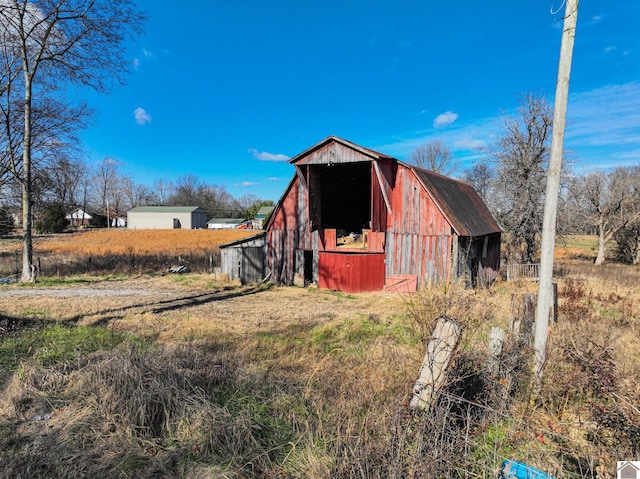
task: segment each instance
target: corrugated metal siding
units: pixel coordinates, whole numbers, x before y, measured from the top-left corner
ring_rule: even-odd
[[[127,229],[174,229],[174,219],[179,220],[181,229],[192,229],[192,212],[181,212],[177,211],[171,212],[135,212],[129,211],[127,215]],[[206,218],[205,225],[206,227]]]
[[[197,210],[192,212],[192,216],[190,228],[193,229],[198,229],[207,228],[207,213],[203,210]]]
[[[385,282],[385,255],[373,253],[320,252],[318,268],[318,287],[328,289],[352,292],[379,291],[383,289]]]

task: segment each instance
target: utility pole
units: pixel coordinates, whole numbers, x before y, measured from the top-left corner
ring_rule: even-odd
[[[534,346],[535,354],[535,372],[537,384],[541,381],[543,368],[545,363],[549,320],[552,303],[552,282],[556,228],[556,221],[565,128],[571,66],[573,49],[577,19],[579,0],[566,0],[566,5],[554,104],[554,116],[551,148],[547,179],[541,245],[541,259],[539,275],[539,285],[536,315]]]

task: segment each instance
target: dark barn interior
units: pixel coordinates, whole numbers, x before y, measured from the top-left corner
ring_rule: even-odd
[[[371,217],[371,162],[358,162],[323,165],[309,165],[309,182],[312,186],[310,197],[310,210],[318,213],[313,222],[314,229],[331,229],[342,230],[348,233],[361,233],[363,229],[369,228]]]

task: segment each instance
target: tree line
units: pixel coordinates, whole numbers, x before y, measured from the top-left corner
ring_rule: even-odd
[[[521,96],[517,113],[503,116],[500,125],[500,134],[495,143],[478,151],[480,159],[462,173],[462,179],[473,186],[492,212],[505,234],[503,238],[504,252],[507,261],[515,263],[536,263],[539,256],[547,169],[549,159],[553,117],[552,106],[542,95],[530,93]],[[571,161],[573,154],[568,152],[569,161],[563,161],[562,184],[557,223],[560,234],[583,234],[598,235],[598,245],[595,263],[599,265],[609,259],[635,264],[640,264],[640,165],[613,168],[582,173],[575,171],[575,162]],[[420,167],[448,175],[456,171],[459,165],[446,145],[439,139],[420,146],[411,152],[410,161]],[[606,257],[613,250],[614,259]]]

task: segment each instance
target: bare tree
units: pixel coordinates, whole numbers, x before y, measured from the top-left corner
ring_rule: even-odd
[[[106,216],[108,221],[114,214],[120,213],[122,199],[121,191],[122,181],[122,176],[119,170],[120,163],[113,158],[106,157],[96,165],[92,176],[93,180],[91,186],[90,195],[92,199],[92,203]]]
[[[573,203],[572,214],[586,224],[596,229],[598,237],[598,250],[594,264],[599,265],[606,261],[606,247],[619,231],[640,220],[640,170],[636,168],[628,168],[620,167],[608,173],[600,171],[575,179],[570,187],[569,197]]]
[[[454,159],[453,155],[447,145],[441,139],[437,139],[421,145],[415,148],[411,153],[410,158],[410,162],[418,167],[436,172],[445,176],[451,176],[457,169],[460,163]]]
[[[544,97],[533,94],[526,94],[521,97],[517,115],[505,116],[502,125],[502,137],[486,152],[489,159],[495,162],[497,178],[492,204],[497,219],[509,234],[509,256],[518,261],[534,262],[538,251],[542,224],[544,194],[546,182],[546,171],[549,158],[552,121],[552,109]]]
[[[86,165],[81,161],[77,159],[62,157],[46,167],[43,171],[43,175],[45,179],[45,187],[47,191],[48,201],[62,205],[65,210],[79,205],[83,180],[88,173]]]
[[[125,202],[124,206],[127,210],[138,206],[147,205],[153,203],[154,196],[152,190],[145,185],[136,183],[131,176],[123,176],[121,179],[121,186],[120,190]]]
[[[175,185],[171,180],[163,179],[159,179],[153,182],[153,192],[156,197],[158,202],[162,205],[166,204],[170,197],[173,193],[175,189]]]
[[[173,193],[166,202],[171,205],[194,206],[198,206],[204,209],[209,216],[222,217],[236,216],[240,214],[237,207],[235,206],[233,197],[228,193],[224,187],[215,185],[209,185],[202,182],[195,174],[185,174],[176,180],[175,188]]]
[[[491,201],[490,200],[491,192],[494,186],[495,180],[495,171],[489,162],[483,161],[479,161],[473,165],[470,169],[466,170],[464,176],[464,181],[472,186],[487,205],[489,205]]]
[[[32,210],[48,202],[67,204],[73,194],[72,187],[73,181],[70,175],[78,173],[69,166],[73,164],[79,164],[79,140],[76,133],[85,123],[91,111],[84,105],[74,106],[62,102],[54,98],[40,98],[32,101],[31,114],[31,141],[30,170],[27,175],[24,160],[24,148],[23,109],[14,97],[15,85],[9,85],[5,95],[0,96],[0,180],[13,191],[17,188],[21,203],[24,207],[24,192],[28,178]]]
[[[131,33],[137,32],[143,19],[130,0],[0,0],[0,39],[2,44],[0,66],[4,70],[0,74],[3,83],[0,90],[12,112],[17,111],[22,115],[21,156],[21,169],[19,180],[22,188],[23,244],[23,261],[21,281],[35,281],[35,268],[33,264],[32,228],[33,132],[34,105],[38,99],[51,98],[68,84],[86,85],[101,91],[122,80],[126,67],[124,59],[124,40]],[[10,148],[18,148],[17,143],[9,141]]]
[[[177,178],[174,190],[168,201],[171,205],[192,206],[202,206],[201,203],[203,199],[201,193],[206,187],[195,174],[188,173]]]

